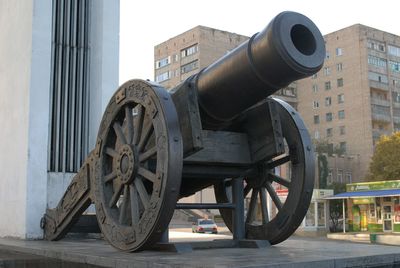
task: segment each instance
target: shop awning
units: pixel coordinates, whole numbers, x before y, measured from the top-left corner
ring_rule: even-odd
[[[332,196],[325,197],[322,199],[342,199],[351,198],[370,197],[376,197],[395,196],[400,196],[400,189],[390,189],[386,190],[375,190],[369,191],[349,192],[339,193],[339,194]]]

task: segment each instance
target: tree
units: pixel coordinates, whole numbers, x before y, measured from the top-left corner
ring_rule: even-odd
[[[332,199],[334,200],[330,200],[329,207],[329,216],[332,223],[330,227],[330,231],[333,232],[338,232],[339,219],[343,218],[343,203],[342,205],[343,200],[341,199]],[[329,188],[334,190],[335,195],[346,191],[346,184],[342,183],[334,182],[329,186]]]
[[[396,132],[389,136],[382,135],[378,141],[376,145],[374,154],[371,162],[369,168],[369,172],[367,176],[367,181],[372,181],[397,180],[400,179],[400,132]]]

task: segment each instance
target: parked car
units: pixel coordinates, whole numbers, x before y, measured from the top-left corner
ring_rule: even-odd
[[[211,219],[198,219],[197,222],[193,223],[192,228],[192,232],[195,233],[210,233],[217,234],[218,232],[218,228],[214,221]]]

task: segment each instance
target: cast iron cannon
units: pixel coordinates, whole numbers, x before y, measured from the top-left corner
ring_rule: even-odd
[[[48,209],[42,221],[45,237],[50,240],[60,239],[68,232],[83,212],[91,203],[95,204],[97,221],[104,236],[114,247],[126,251],[136,251],[148,248],[158,241],[167,229],[175,209],[190,208],[209,208],[219,209],[225,223],[234,232],[234,239],[246,239],[267,240],[273,245],[288,238],[302,222],[311,200],[314,177],[314,159],[312,145],[306,128],[298,113],[287,103],[269,96],[294,81],[310,76],[321,69],[325,55],[324,39],[314,23],[303,15],[292,12],[283,12],[276,16],[265,29],[211,65],[185,81],[169,92],[157,84],[142,80],[131,80],[123,84],[112,97],[105,111],[99,128],[96,146],[72,181],[58,205],[55,209]],[[180,198],[192,195],[208,186],[214,186],[216,204],[189,204],[177,203]]]

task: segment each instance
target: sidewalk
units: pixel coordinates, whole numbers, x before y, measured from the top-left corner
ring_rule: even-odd
[[[383,233],[385,232],[380,233],[358,232],[349,232],[347,233],[328,233],[327,236],[328,239],[341,240],[345,240],[354,242],[369,243],[377,244],[390,245],[400,246],[400,234],[396,233]]]
[[[28,241],[8,239],[0,239],[0,249],[5,249],[63,260],[107,267],[118,267],[175,268],[198,267],[207,268],[250,267],[254,268],[269,267],[312,267],[322,268],[327,267],[380,267],[384,265],[393,267],[400,264],[400,247],[369,244],[352,243],[344,241],[333,241],[321,238],[316,239],[293,237],[280,244],[266,248],[259,249],[239,248],[227,248],[198,250],[188,253],[177,253],[153,251],[147,251],[136,253],[126,253],[118,251],[110,246],[107,242],[97,239],[67,239],[55,242],[43,241]]]

